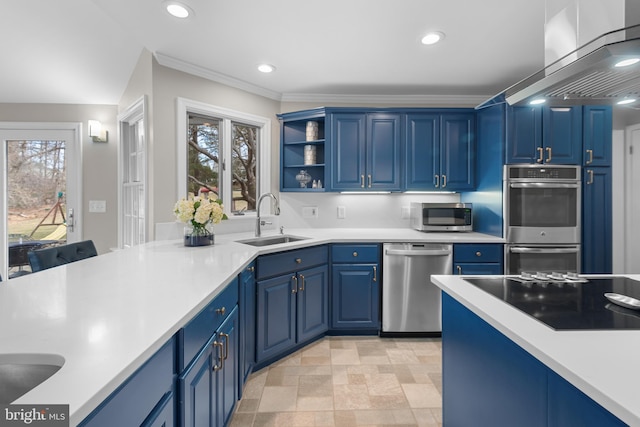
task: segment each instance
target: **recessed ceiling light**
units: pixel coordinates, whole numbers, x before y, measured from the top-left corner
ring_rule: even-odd
[[[542,104],[546,102],[546,100],[542,98],[536,98],[538,99],[534,99],[529,102],[530,105],[537,105]]]
[[[623,60],[616,63],[615,66],[616,67],[624,67],[632,65],[637,63],[640,62],[640,58],[631,58],[629,59]]]
[[[191,9],[187,6],[179,2],[173,1],[168,1],[163,4],[168,13],[177,18],[181,18],[183,19],[189,17],[192,13]]]
[[[434,31],[425,35],[421,40],[422,44],[429,45],[431,45],[437,43],[442,40],[445,36],[444,33],[438,31]]]
[[[626,98],[617,102],[617,105],[623,105],[630,104],[637,101],[633,98]]]
[[[258,66],[258,70],[261,72],[266,73],[270,73],[276,70],[275,66],[268,64],[262,64]]]

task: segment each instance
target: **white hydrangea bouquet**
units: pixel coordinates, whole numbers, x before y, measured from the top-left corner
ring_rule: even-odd
[[[191,228],[190,232],[185,232],[185,240],[188,234],[190,237],[205,236],[213,235],[210,225],[219,223],[223,220],[228,218],[224,212],[221,199],[212,199],[201,196],[195,196],[190,192],[188,197],[178,200],[175,205],[174,210],[177,219],[181,222],[185,223]],[[208,244],[214,243],[212,239]]]

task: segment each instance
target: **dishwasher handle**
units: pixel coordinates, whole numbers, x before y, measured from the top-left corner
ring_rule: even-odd
[[[418,250],[412,249],[407,250],[395,249],[387,249],[385,254],[391,256],[446,256],[451,255],[452,251],[448,249],[422,249]]]

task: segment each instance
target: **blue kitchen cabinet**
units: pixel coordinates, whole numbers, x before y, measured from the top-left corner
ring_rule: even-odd
[[[239,298],[240,334],[239,375],[239,392],[238,399],[242,396],[243,387],[252,371],[255,363],[256,319],[256,291],[255,268],[255,262],[253,262],[239,274]]]
[[[363,334],[370,333],[377,334],[380,328],[380,245],[376,244],[334,244],[331,249],[332,259],[331,304],[331,330],[344,332],[349,331]]]
[[[178,333],[179,342],[178,363],[179,414],[180,425],[184,427],[198,426],[221,427],[226,425],[233,412],[238,397],[239,383],[239,288],[237,277]]]
[[[257,259],[256,366],[262,367],[291,351],[298,346],[324,334],[328,329],[329,322],[328,295],[329,280],[328,275],[328,252],[325,245],[261,256]]]
[[[442,343],[443,373],[443,425],[465,426],[578,427],[625,426],[622,422],[486,322],[447,294],[443,292],[442,305],[443,320]]]
[[[524,163],[551,164],[563,164],[580,165],[582,161],[582,132],[583,128],[582,117],[582,107],[511,106],[507,108],[507,131],[506,160],[508,164]]]
[[[280,173],[280,190],[284,192],[324,192],[324,185],[327,181],[325,162],[325,111],[323,107],[315,109],[286,113],[278,115],[280,122],[281,155],[280,162],[281,166]],[[323,183],[321,188],[313,188],[311,181],[303,189],[296,177],[302,169],[310,175],[312,180]],[[307,127],[309,122],[315,122],[318,126],[318,135],[307,134]],[[307,149],[312,150],[315,154],[305,159],[305,153]]]
[[[454,244],[454,253],[453,274],[460,275],[500,275],[504,274],[504,258],[503,254],[504,244],[484,243],[471,243],[469,244]]]
[[[402,190],[401,175],[401,114],[395,113],[373,112],[369,113],[355,112],[330,112],[331,178],[330,188],[335,191],[349,190],[354,191],[398,191]]]
[[[583,106],[583,144],[584,148],[583,157],[583,166],[587,167],[602,166],[611,166],[612,152],[612,106]]]
[[[582,221],[582,249],[581,272],[587,274],[610,274],[612,270],[612,173],[610,167],[584,167],[583,172],[582,195],[583,200]]]
[[[174,415],[176,403],[174,399],[175,388],[176,344],[176,339],[173,337],[88,416],[78,425],[82,427],[104,427],[132,425],[153,426],[163,425],[167,427],[177,425]]]
[[[222,427],[226,425],[233,413],[238,394],[238,366],[237,362],[239,341],[238,336],[238,307],[236,306],[228,314],[223,322],[210,338],[193,361],[179,377],[179,381],[181,408],[181,426],[187,427],[196,426]]]
[[[448,113],[426,112],[407,114],[405,122],[405,189],[417,191],[424,190],[470,190],[474,188],[475,168],[475,115],[471,112]]]

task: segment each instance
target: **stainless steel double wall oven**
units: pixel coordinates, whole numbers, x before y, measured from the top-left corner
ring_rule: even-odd
[[[507,243],[505,253],[505,269],[507,274],[519,274],[523,272],[580,272],[581,206],[581,171],[579,166],[557,165],[552,166],[530,165],[505,165],[503,179],[505,201],[504,205],[505,235]]]

